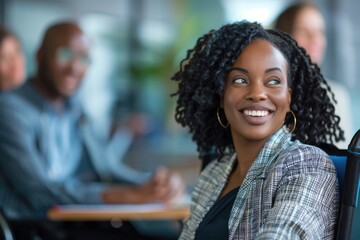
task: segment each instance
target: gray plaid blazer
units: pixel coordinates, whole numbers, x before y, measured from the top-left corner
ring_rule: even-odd
[[[289,132],[281,128],[273,135],[260,152],[239,189],[237,196],[233,205],[228,223],[229,235],[223,239],[244,239],[248,240],[255,239],[333,239],[336,225],[338,209],[338,182],[334,165],[328,155],[319,148],[303,144],[298,141],[291,141]],[[195,187],[192,195],[191,214],[185,222],[179,239],[189,240],[194,239],[196,230],[206,214],[218,198],[236,161],[236,154],[226,156],[219,161],[213,161],[202,172]]]

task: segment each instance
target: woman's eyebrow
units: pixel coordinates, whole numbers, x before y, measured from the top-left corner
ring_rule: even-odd
[[[232,71],[240,71],[245,73],[249,73],[249,71],[247,69],[239,67],[232,67],[229,72],[230,73]],[[266,73],[274,71],[278,71],[282,73],[284,72],[280,69],[282,68],[277,67],[273,67],[273,68],[266,69],[265,71]]]
[[[250,72],[246,69],[239,67],[232,67],[231,69],[230,67],[229,73],[232,71],[239,71],[247,73],[248,73]]]
[[[266,71],[266,73],[274,71],[278,71],[282,73],[284,72],[280,69],[281,68],[275,67],[267,69],[266,69],[265,73]]]

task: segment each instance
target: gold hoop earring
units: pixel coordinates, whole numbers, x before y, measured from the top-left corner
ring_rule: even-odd
[[[223,128],[227,128],[229,125],[229,121],[226,125],[224,124],[223,124],[220,118],[219,113],[219,106],[217,109],[217,117],[218,121]]]
[[[297,122],[295,113],[291,110],[289,112],[291,113],[294,119],[293,127],[292,128],[290,132],[291,133],[293,133],[294,129],[295,130]]]

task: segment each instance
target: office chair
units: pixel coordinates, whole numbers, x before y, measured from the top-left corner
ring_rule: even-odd
[[[350,143],[346,152],[340,149],[337,153],[335,152],[328,152],[335,165],[339,181],[340,191],[340,201],[339,216],[336,240],[347,240],[351,239],[354,212],[358,205],[359,200],[358,198],[360,190],[359,188],[360,186],[359,182],[360,180],[360,130],[358,130],[352,139]]]

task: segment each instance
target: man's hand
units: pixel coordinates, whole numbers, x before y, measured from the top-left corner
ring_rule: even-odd
[[[171,172],[167,169],[162,167],[157,170],[154,175],[149,181],[142,185],[136,186],[119,186],[113,187],[107,190],[104,194],[104,201],[108,203],[131,203],[135,204],[139,203],[160,202],[169,204],[173,203],[177,201],[184,195],[185,191],[185,185],[183,181],[179,175]]]

